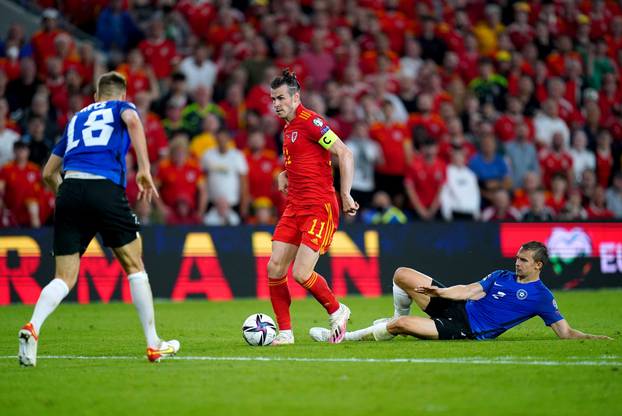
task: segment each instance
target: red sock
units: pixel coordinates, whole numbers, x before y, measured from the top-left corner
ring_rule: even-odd
[[[331,314],[339,309],[339,303],[328,286],[326,280],[322,276],[315,272],[313,272],[308,280],[303,283],[302,286],[308,289],[315,298],[327,311],[330,315]]]
[[[282,279],[269,279],[268,282],[271,301],[278,325],[279,330],[291,330],[291,319],[290,312],[291,298],[287,282],[287,274]]]

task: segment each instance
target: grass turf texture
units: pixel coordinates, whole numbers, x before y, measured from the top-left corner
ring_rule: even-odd
[[[263,312],[273,315],[269,302],[250,300],[216,303],[198,301],[156,304],[156,315],[160,336],[180,339],[182,346],[179,357],[290,357],[322,359],[355,358],[429,358],[439,360],[454,358],[482,358],[482,364],[448,362],[420,363],[373,362],[227,361],[170,360],[157,364],[148,363],[144,355],[143,335],[133,306],[124,304],[94,305],[62,304],[46,323],[42,331],[37,368],[20,368],[16,358],[5,358],[17,354],[17,330],[30,316],[33,307],[13,306],[0,308],[0,412],[4,415],[23,414],[106,414],[313,415],[462,414],[483,415],[622,415],[622,333],[621,290],[556,292],[561,311],[574,327],[593,333],[602,333],[614,337],[615,341],[557,340],[553,332],[537,317],[510,331],[495,341],[423,341],[400,337],[390,342],[347,342],[340,345],[316,344],[308,336],[309,327],[326,324],[326,314],[314,300],[294,301],[292,308],[297,345],[276,348],[247,346],[241,337],[241,324],[250,313]],[[344,300],[352,310],[351,329],[359,329],[392,311],[391,298],[367,299],[351,297]],[[86,356],[122,356],[126,359],[46,359],[45,355]],[[559,365],[578,361],[605,362],[601,365]],[[506,357],[512,364],[485,362]],[[540,360],[555,365],[525,365]]]

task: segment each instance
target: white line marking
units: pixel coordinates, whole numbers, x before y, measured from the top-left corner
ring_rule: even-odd
[[[302,362],[325,363],[400,363],[423,364],[462,364],[485,365],[516,365],[539,366],[622,366],[622,361],[612,361],[620,357],[614,356],[588,357],[567,357],[574,361],[563,361],[544,358],[511,356],[494,358],[476,357],[432,358],[321,358],[289,357],[211,356],[179,356],[168,359],[183,361],[233,361],[250,362],[254,361],[261,362]],[[41,359],[70,360],[144,360],[146,357],[132,356],[90,356],[68,355],[46,355],[37,357]],[[17,356],[0,356],[0,359],[17,359]]]

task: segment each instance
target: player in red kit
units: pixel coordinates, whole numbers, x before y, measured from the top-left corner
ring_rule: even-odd
[[[338,302],[323,277],[313,270],[320,256],[328,250],[339,221],[339,208],[333,182],[331,162],[331,154],[337,155],[339,161],[342,209],[348,215],[355,215],[359,207],[350,194],[354,169],[352,153],[319,115],[303,106],[300,97],[300,85],[294,74],[287,69],[271,81],[271,99],[276,115],[285,120],[283,139],[284,171],[278,175],[278,189],[287,195],[286,208],[276,227],[272,241],[272,254],[267,267],[270,295],[280,332],[271,345],[294,344],[294,337],[291,324],[290,309],[291,299],[287,283],[287,272],[293,260],[292,274],[295,280],[308,290],[328,312],[331,331],[329,339],[330,343],[339,343],[343,340],[350,313],[348,307]]]

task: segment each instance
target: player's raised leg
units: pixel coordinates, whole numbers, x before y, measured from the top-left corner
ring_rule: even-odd
[[[55,273],[56,277],[47,285],[43,289],[35,306],[32,317],[28,323],[21,328],[18,334],[19,344],[19,350],[18,357],[21,366],[35,366],[37,358],[37,350],[38,340],[41,328],[46,319],[56,308],[74,286],[77,279],[79,267],[79,255],[76,253],[71,255],[63,255],[55,257],[56,268]]]
[[[294,343],[294,338],[292,329],[290,312],[291,298],[287,283],[287,273],[290,265],[296,255],[299,246],[279,241],[273,241],[272,246],[272,254],[267,266],[269,290],[271,301],[279,329],[279,333],[271,345],[285,345]]]
[[[348,307],[339,303],[325,280],[321,275],[314,271],[315,266],[319,258],[319,252],[314,250],[303,243],[299,248],[294,262],[293,271],[294,278],[313,295],[316,300],[325,308],[329,315],[329,320],[331,327],[331,335],[328,342],[334,343],[338,343],[342,341],[345,335],[347,322],[350,316],[350,311]]]
[[[425,311],[430,301],[430,297],[426,295],[417,292],[413,289],[418,286],[428,286],[434,282],[432,278],[420,272],[410,268],[400,267],[395,271],[393,278],[393,289],[392,287],[394,310],[393,318],[401,316],[406,316],[410,315],[412,301],[414,300],[421,310]],[[389,322],[392,318],[382,318],[374,321],[374,324],[384,322]]]
[[[179,351],[180,345],[179,341],[175,340],[164,341],[159,338],[156,331],[152,292],[142,259],[142,241],[139,236],[131,242],[113,250],[127,274],[129,282],[132,299],[138,313],[144,332],[147,344],[147,358],[151,361],[159,362],[161,358],[173,356]]]

